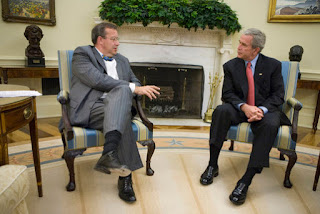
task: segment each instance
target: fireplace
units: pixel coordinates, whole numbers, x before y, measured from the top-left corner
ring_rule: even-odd
[[[210,95],[209,75],[213,76],[216,73],[223,77],[222,65],[229,60],[232,52],[232,40],[230,36],[227,36],[224,30],[204,30],[198,29],[197,31],[184,29],[174,25],[168,27],[157,23],[153,23],[145,27],[139,24],[124,25],[118,28],[120,40],[120,45],[118,51],[129,59],[138,68],[146,72],[144,69],[151,68],[150,72],[155,76],[150,79],[157,79],[157,75],[167,67],[168,71],[164,71],[176,76],[174,80],[179,81],[179,89],[174,85],[164,82],[159,82],[156,85],[160,86],[163,94],[168,97],[166,101],[164,97],[160,98],[161,105],[157,106],[154,101],[149,102],[147,97],[145,101],[146,109],[153,105],[155,111],[161,111],[160,106],[164,109],[166,105],[172,98],[179,100],[180,104],[171,106],[170,114],[159,113],[158,117],[167,116],[178,117],[189,117],[196,118],[203,117],[207,109]],[[221,103],[221,92],[222,84],[218,88],[213,102],[215,107]],[[189,75],[194,75],[194,72],[203,73],[196,77],[191,77],[199,82],[194,86],[190,86]],[[186,114],[182,116],[183,104],[185,108],[189,108],[190,115]],[[193,101],[183,101],[183,90],[185,88],[185,97],[189,98]],[[189,70],[185,74],[182,70],[178,71],[179,68]],[[197,94],[193,97],[190,97],[192,92]],[[144,77],[139,77],[142,83]],[[185,82],[184,78],[186,78],[186,86],[184,87]],[[157,71],[151,69],[157,67]],[[152,85],[152,82],[145,82]],[[150,62],[156,64],[148,64]]]
[[[161,93],[158,99],[151,100],[146,97],[142,97],[142,107],[144,108],[144,112],[150,117],[177,118],[201,118],[203,95],[203,85],[204,81],[203,74],[203,67],[201,66],[179,64],[157,63],[141,63],[131,63],[132,70],[143,85],[155,85],[161,88]]]

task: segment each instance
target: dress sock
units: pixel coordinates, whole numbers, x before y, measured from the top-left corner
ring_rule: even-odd
[[[218,167],[218,160],[219,154],[221,150],[222,149],[218,149],[220,148],[214,146],[214,144],[210,144],[210,155],[209,166],[211,166],[215,168]]]
[[[256,173],[260,173],[261,172],[261,168],[249,167],[246,171],[242,178],[238,181],[238,185],[239,183],[243,183],[247,185],[248,187],[251,184],[252,180]]]
[[[117,150],[117,148],[121,139],[121,133],[119,131],[115,130],[114,130],[107,133],[106,133],[105,137],[105,141],[102,155],[103,155],[111,151]]]

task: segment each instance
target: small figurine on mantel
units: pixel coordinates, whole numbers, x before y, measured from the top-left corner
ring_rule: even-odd
[[[31,26],[27,26],[25,30],[24,35],[27,39],[29,41],[29,45],[28,46],[25,50],[25,54],[27,58],[26,61],[26,66],[31,67],[45,67],[45,62],[44,55],[40,47],[40,41],[43,37],[43,34],[41,29],[36,25],[29,25]]]
[[[304,51],[302,46],[296,45],[295,45],[290,48],[289,56],[289,60],[292,61],[296,61],[300,62],[302,58],[302,55]],[[300,71],[297,78],[300,79],[301,75]]]

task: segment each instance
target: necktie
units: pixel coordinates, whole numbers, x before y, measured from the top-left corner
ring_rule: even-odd
[[[102,56],[104,60],[108,61],[112,61],[114,59],[112,57],[104,56]]]
[[[254,82],[253,75],[251,67],[251,62],[248,62],[247,64],[246,73],[248,81],[248,91],[247,100],[247,104],[251,105],[255,105],[255,95]]]

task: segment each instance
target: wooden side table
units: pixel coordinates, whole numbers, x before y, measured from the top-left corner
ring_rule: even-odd
[[[38,134],[37,122],[36,107],[36,97],[11,97],[9,98],[0,98],[0,116],[1,120],[0,127],[1,131],[0,146],[0,165],[4,165],[9,163],[8,149],[7,134],[19,129],[29,123],[31,141],[32,147],[34,164],[37,183],[39,197],[43,196],[41,176],[40,159],[39,151]],[[29,90],[29,88],[25,86],[11,85],[0,85],[0,91],[23,90]]]
[[[50,66],[44,67],[35,67],[15,66],[3,66],[1,67],[0,68],[0,74],[3,79],[4,84],[8,84],[8,78],[59,78],[59,76],[58,67],[48,67]],[[0,77],[0,84],[2,83]]]

